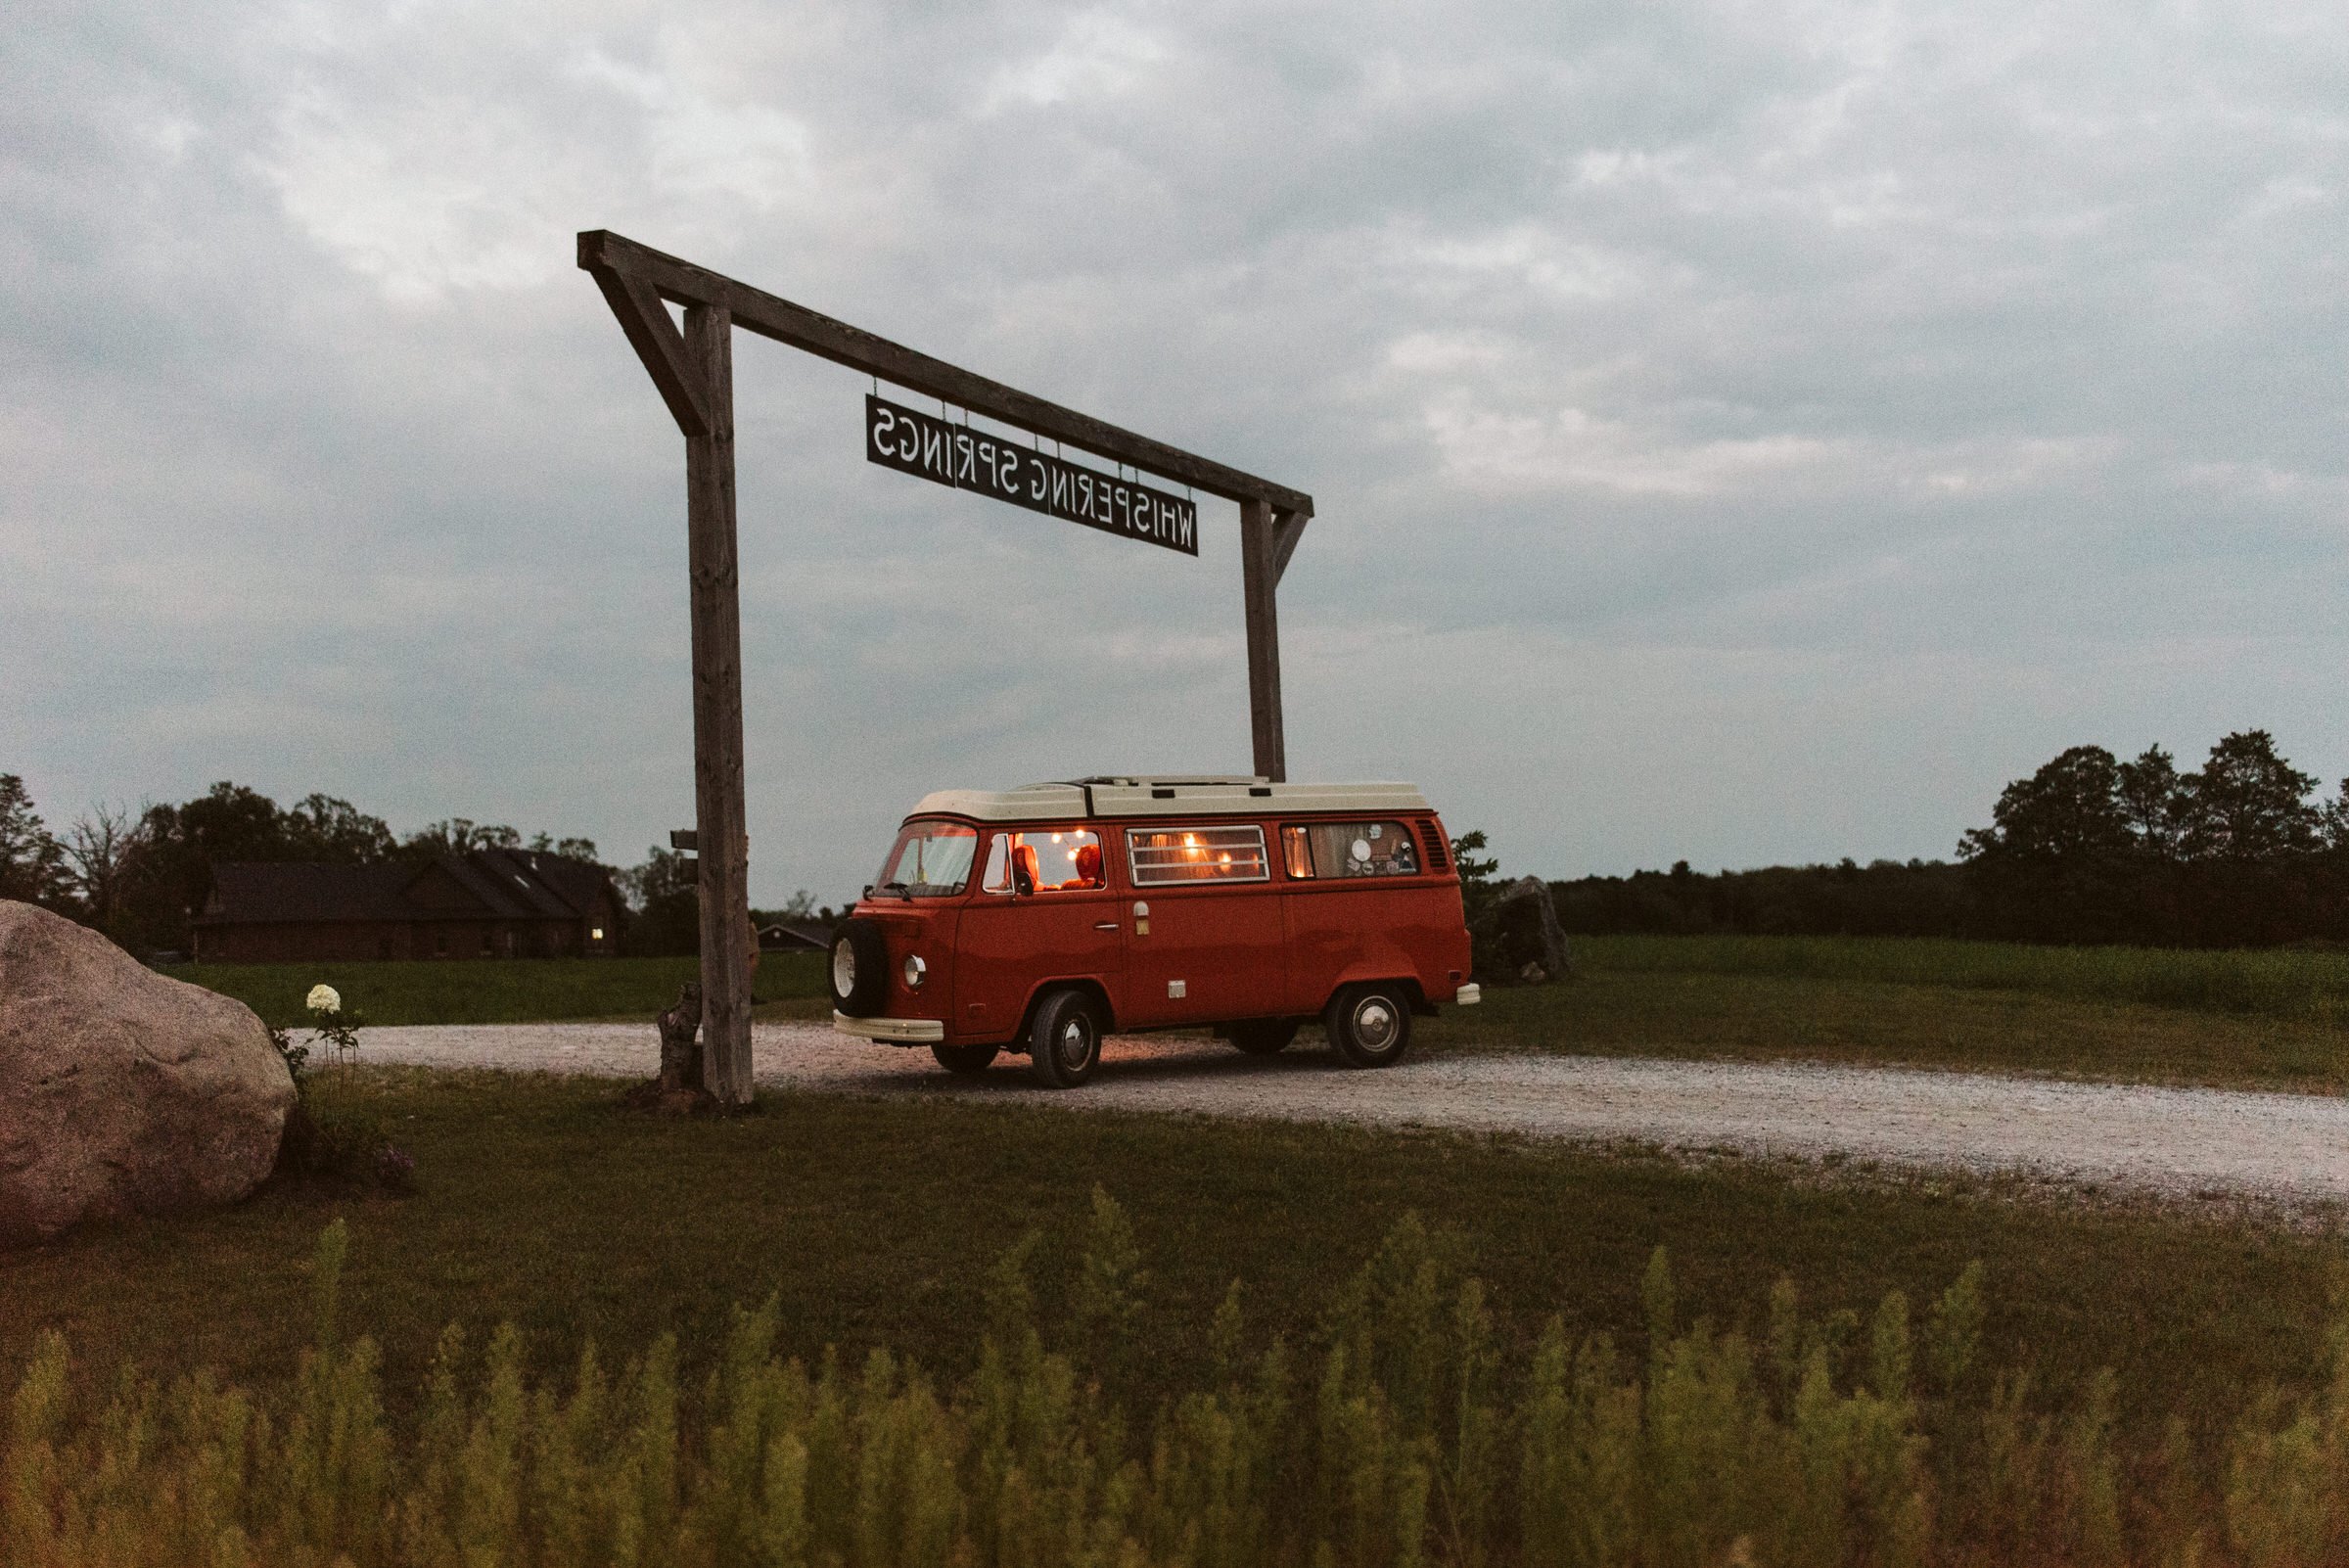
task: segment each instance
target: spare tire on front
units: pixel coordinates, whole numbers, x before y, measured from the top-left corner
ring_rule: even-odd
[[[886,945],[880,925],[868,917],[852,917],[834,931],[829,949],[828,980],[833,1006],[849,1017],[871,1017],[883,1012],[889,992],[889,970]]]

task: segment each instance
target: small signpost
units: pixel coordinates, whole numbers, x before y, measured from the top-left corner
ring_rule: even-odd
[[[1275,588],[1313,511],[1313,497],[1020,392],[607,231],[584,231],[577,236],[577,264],[595,280],[685,438],[698,856],[705,1077],[708,1087],[723,1105],[741,1106],[752,1099],[747,863],[744,794],[731,334],[737,326],[1031,435],[1238,504],[1255,772],[1284,779]],[[1198,521],[1194,502],[1122,475],[1107,474],[873,396],[867,397],[865,446],[869,461],[1195,557]]]

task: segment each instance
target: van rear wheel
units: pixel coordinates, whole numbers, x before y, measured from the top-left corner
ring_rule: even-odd
[[[940,1065],[956,1074],[971,1075],[983,1072],[992,1064],[999,1052],[999,1046],[990,1043],[952,1045],[935,1042],[931,1047],[932,1053]]]
[[[1292,1020],[1267,1020],[1259,1019],[1226,1025],[1224,1036],[1233,1046],[1244,1053],[1261,1056],[1274,1055],[1285,1049],[1295,1038],[1299,1026]]]
[[[1362,1068],[1388,1067],[1400,1061],[1408,1049],[1412,1017],[1407,998],[1400,988],[1384,982],[1345,987],[1332,998],[1322,1018],[1330,1043],[1350,1065]]]
[[[1030,1063],[1032,1075],[1041,1085],[1057,1089],[1077,1087],[1088,1079],[1098,1064],[1101,1046],[1101,1025],[1090,996],[1073,988],[1049,992],[1038,1003],[1030,1034]]]

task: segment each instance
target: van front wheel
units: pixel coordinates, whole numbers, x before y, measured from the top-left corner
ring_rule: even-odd
[[[1081,991],[1069,989],[1049,992],[1037,1005],[1030,1039],[1031,1072],[1039,1084],[1052,1088],[1072,1088],[1088,1080],[1100,1060],[1101,1025],[1090,998]]]
[[[984,1072],[998,1056],[999,1046],[990,1043],[952,1045],[935,1042],[931,1047],[932,1053],[940,1065],[956,1074],[971,1075]]]
[[[1345,987],[1331,1000],[1323,1016],[1325,1032],[1332,1045],[1350,1065],[1364,1069],[1392,1066],[1404,1057],[1410,1043],[1411,1016],[1408,1000],[1398,987],[1376,983]]]

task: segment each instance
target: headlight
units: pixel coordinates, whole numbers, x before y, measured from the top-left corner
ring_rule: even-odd
[[[904,983],[908,989],[918,991],[925,982],[927,966],[923,958],[918,955],[908,955],[902,967]]]

